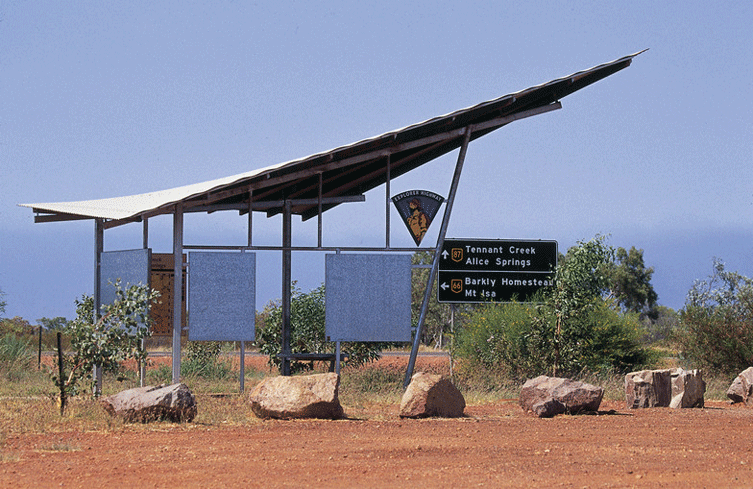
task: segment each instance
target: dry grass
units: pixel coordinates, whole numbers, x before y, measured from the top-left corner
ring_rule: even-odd
[[[172,429],[191,429],[196,426],[237,426],[260,422],[251,412],[248,406],[248,394],[261,379],[274,373],[267,370],[246,369],[245,394],[239,394],[238,366],[236,361],[229,375],[223,378],[185,377],[184,381],[195,394],[199,408],[192,426],[171,424],[167,422],[142,425],[125,424],[121,420],[106,413],[98,401],[89,396],[80,396],[70,399],[65,416],[60,416],[56,390],[47,371],[34,368],[8,376],[0,370],[0,461],[13,460],[14,454],[8,451],[6,440],[19,434],[38,433],[65,433],[87,431],[153,430],[169,424]],[[356,368],[344,368],[341,374],[340,399],[349,416],[376,418],[394,415],[402,397],[405,365],[396,361]],[[468,405],[481,405],[505,399],[517,399],[521,384],[487,374],[474,380],[461,377],[456,371],[454,380],[463,393]],[[605,400],[624,400],[624,375],[596,376],[579,379],[605,388]],[[733,379],[707,376],[706,400],[725,400],[727,388]],[[113,378],[106,376],[103,395],[108,395],[138,385],[137,375],[131,371],[124,382],[118,382]],[[150,367],[147,379],[152,383],[157,383],[170,372],[168,367],[155,365]],[[68,445],[63,441],[58,445],[39,448],[52,451],[68,451],[76,449],[75,443]],[[424,367],[420,370],[449,375],[445,367]],[[325,371],[321,365],[318,372]]]

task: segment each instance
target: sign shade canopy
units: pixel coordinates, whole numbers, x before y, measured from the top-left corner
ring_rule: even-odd
[[[281,213],[284,200],[296,200],[291,212],[308,219],[335,206],[338,202],[326,202],[327,198],[355,197],[381,185],[389,178],[395,178],[460,147],[468,129],[473,141],[515,120],[558,108],[560,99],[626,68],[640,52],[604,64],[441,116],[317,154],[232,176],[171,189],[121,197],[69,202],[19,204],[34,209],[36,222],[47,222],[84,219],[103,219],[105,227],[112,227],[162,214],[173,214],[179,202],[184,212],[213,212],[221,210],[236,210],[243,214],[254,208],[264,208],[269,216]]]

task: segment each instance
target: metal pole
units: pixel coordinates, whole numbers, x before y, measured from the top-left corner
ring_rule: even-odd
[[[149,249],[148,242],[148,218],[143,218],[142,225],[142,246],[144,250]],[[138,363],[139,373],[139,386],[144,388],[145,384],[146,364],[140,358]],[[145,339],[142,338],[140,344],[141,352],[145,351]],[[151,280],[149,280],[148,286],[151,288]],[[151,269],[151,254],[150,257],[150,263],[149,265]]]
[[[41,368],[42,345],[42,327],[40,324],[39,328],[38,337],[38,368]]]
[[[389,249],[390,245],[390,204],[391,182],[391,155],[387,155],[386,176],[385,199],[385,222],[386,226],[385,233],[385,248]]]
[[[102,219],[95,219],[95,260],[93,304],[94,305],[93,320],[95,325],[99,321],[101,310],[101,292],[100,288],[101,280],[101,255],[104,249],[104,224]],[[94,396],[99,397],[102,392],[102,368],[100,364],[94,367]]]
[[[288,376],[291,374],[290,367],[290,360],[289,356],[291,352],[290,345],[291,295],[292,297],[291,284],[291,248],[292,244],[291,221],[291,201],[285,199],[283,209],[282,278],[282,329],[281,333],[282,339],[282,376]]]
[[[318,226],[317,245],[320,249],[322,246],[322,212],[323,184],[323,175],[321,171],[318,174],[318,217],[317,215]]]
[[[183,203],[179,201],[176,205],[173,222],[173,248],[174,270],[173,307],[172,362],[172,383],[179,383],[181,375],[181,344],[183,299],[182,294],[183,288],[182,251],[183,239]]]
[[[240,340],[240,393],[243,393],[245,389],[245,342]]]
[[[142,238],[143,246],[142,244],[143,249],[148,249],[148,233],[149,231],[148,218],[143,218],[142,225]]]
[[[249,190],[248,218],[247,231],[248,232],[247,241],[248,247],[252,247],[253,225],[253,220],[252,216],[253,210],[253,190]]]
[[[450,304],[451,315],[450,322],[450,330],[451,334],[450,345],[450,358],[449,362],[450,372],[450,380],[453,381],[454,371],[453,357],[454,349],[454,342],[455,334],[454,336],[455,327],[454,329],[456,306],[455,308],[455,304]]]
[[[245,342],[241,340],[240,343],[240,393],[245,392]],[[249,190],[248,224],[248,239],[247,243],[250,248],[252,245],[252,222],[252,215],[253,211],[252,207],[253,201],[253,190]]]
[[[63,416],[64,414],[66,402],[66,396],[64,368],[62,345],[62,333],[58,331],[57,334],[58,363],[58,375],[60,394],[60,415]]]
[[[418,322],[404,382],[404,386],[406,389],[410,382],[412,377],[421,337],[422,328],[428,309],[428,305],[432,290],[434,281],[438,267],[439,259],[445,238],[454,201],[467,150],[471,135],[471,130],[468,126],[465,133],[463,142],[461,146],[449,194],[446,202],[446,206],[441,227],[437,241],[432,267],[429,275]]]
[[[341,347],[341,343],[340,341],[336,341],[335,356],[335,372],[338,376],[340,373],[340,369]]]

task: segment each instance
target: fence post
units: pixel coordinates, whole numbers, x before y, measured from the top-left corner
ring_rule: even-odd
[[[63,416],[65,408],[66,400],[65,386],[64,373],[63,356],[62,345],[62,333],[57,331],[58,362],[59,374],[60,402],[60,415]]]
[[[39,328],[38,339],[38,369],[41,368],[42,345],[42,327],[40,324]]]

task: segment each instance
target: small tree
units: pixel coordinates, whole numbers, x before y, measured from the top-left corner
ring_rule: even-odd
[[[637,249],[633,246],[628,251],[621,247],[617,248],[615,255],[615,261],[607,266],[608,286],[610,293],[624,310],[640,314],[642,318],[656,319],[658,317],[657,302],[658,297],[650,282],[654,271],[653,267],[645,268],[642,249]]]
[[[150,327],[152,322],[149,316],[149,306],[157,300],[159,292],[144,285],[135,285],[123,290],[118,281],[115,285],[116,289],[116,300],[111,304],[102,306],[102,315],[94,322],[94,304],[91,296],[85,296],[75,301],[77,316],[67,328],[73,353],[67,357],[65,362],[69,371],[67,379],[60,379],[57,374],[53,374],[53,380],[59,385],[62,380],[64,394],[75,395],[80,391],[80,383],[87,379],[93,388],[93,371],[95,366],[101,367],[105,372],[118,373],[120,369],[120,362],[127,359],[134,359],[140,362],[146,361],[147,353],[142,347],[142,341],[151,335]]]
[[[551,349],[554,355],[552,369],[554,375],[558,375],[563,363],[563,356],[569,359],[577,357],[579,347],[587,334],[583,329],[583,322],[578,320],[596,306],[608,284],[608,280],[605,271],[613,259],[614,253],[612,248],[606,245],[604,236],[598,236],[587,242],[580,242],[569,250],[561,264],[557,267],[554,280],[555,285],[545,296],[545,304],[539,309],[543,314],[536,321],[544,334],[552,338]],[[553,321],[546,318],[551,316]]]
[[[64,331],[68,326],[70,322],[64,317],[60,317],[50,318],[44,317],[37,320],[37,323],[47,331]]]

